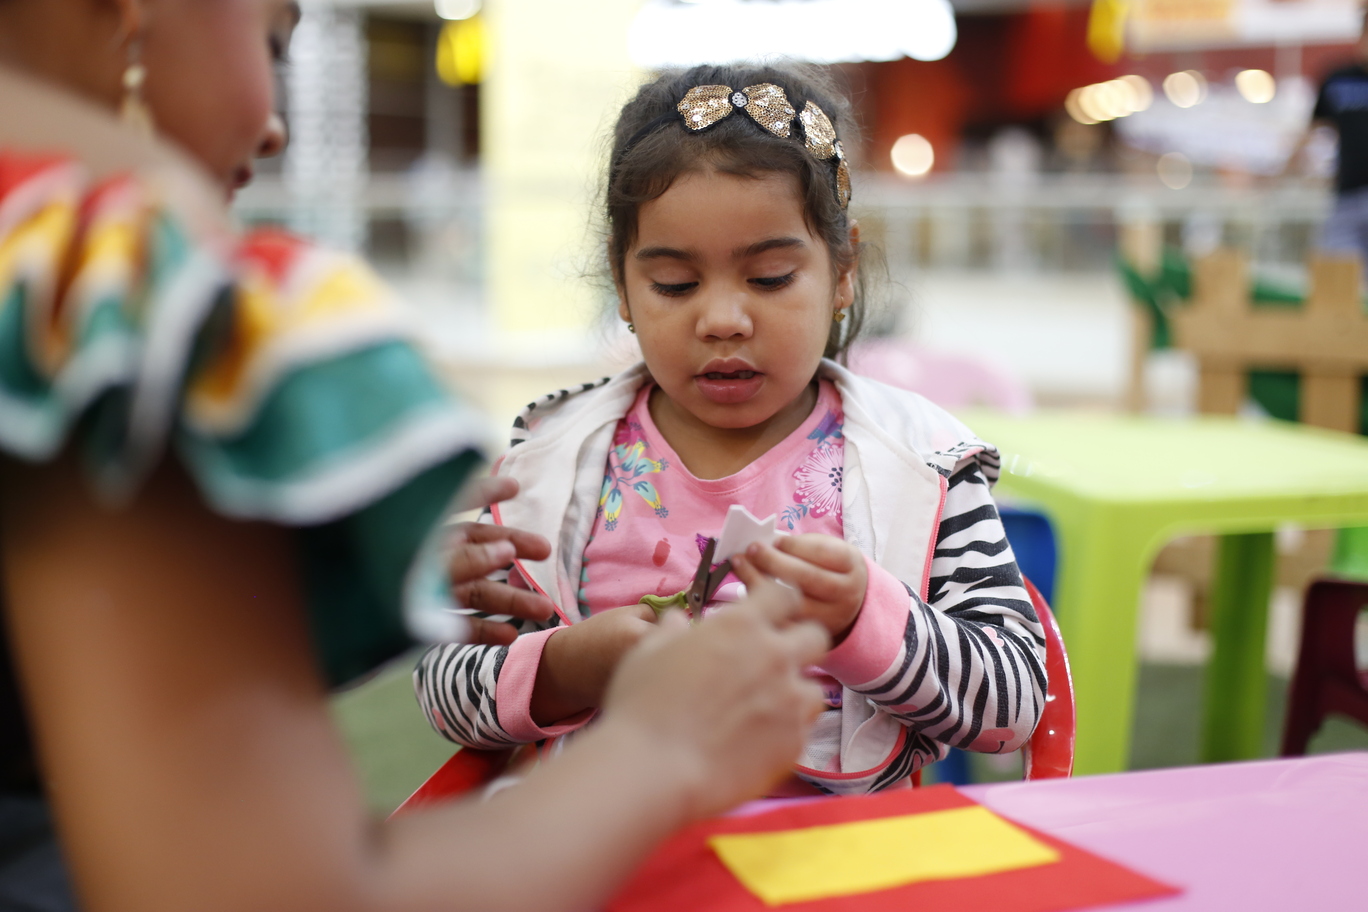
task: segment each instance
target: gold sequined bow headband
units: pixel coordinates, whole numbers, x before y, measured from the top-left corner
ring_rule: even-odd
[[[851,196],[850,173],[841,142],[837,138],[834,126],[824,111],[812,101],[807,101],[801,113],[796,112],[782,87],[767,82],[735,91],[724,85],[701,85],[688,90],[676,107],[687,129],[695,132],[709,128],[738,110],[743,110],[760,126],[777,137],[789,138],[795,116],[801,126],[806,149],[819,161],[835,160],[835,183],[838,201],[843,209],[848,206]]]

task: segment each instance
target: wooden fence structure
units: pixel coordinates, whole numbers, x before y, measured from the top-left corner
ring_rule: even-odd
[[[1223,247],[1194,264],[1192,297],[1188,307],[1175,308],[1171,315],[1175,347],[1194,353],[1199,365],[1198,412],[1233,415],[1246,399],[1249,371],[1258,369],[1294,371],[1299,374],[1299,420],[1307,424],[1356,434],[1360,429],[1362,377],[1368,374],[1368,315],[1362,303],[1362,267],[1357,257],[1314,256],[1308,264],[1309,288],[1305,303],[1299,308],[1255,307],[1251,299],[1248,261],[1241,252]]]

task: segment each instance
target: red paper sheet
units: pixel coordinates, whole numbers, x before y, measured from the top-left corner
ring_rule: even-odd
[[[1053,912],[1174,894],[1181,891],[1014,821],[1015,825],[1062,853],[1059,863],[960,879],[921,882],[885,890],[769,907],[740,884],[705,843],[714,834],[770,832],[975,806],[974,802],[947,785],[878,795],[822,800],[747,817],[715,819],[687,828],[661,846],[609,905],[609,912],[768,912],[772,907],[794,912],[900,912],[910,909],[943,909],[968,912]]]

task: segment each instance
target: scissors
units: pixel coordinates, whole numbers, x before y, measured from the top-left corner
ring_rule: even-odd
[[[714,568],[712,558],[716,550],[717,540],[709,537],[700,559],[693,583],[685,593],[689,613],[692,618],[699,621],[702,617],[702,610],[712,599],[722,582],[732,569],[730,559],[724,560]]]

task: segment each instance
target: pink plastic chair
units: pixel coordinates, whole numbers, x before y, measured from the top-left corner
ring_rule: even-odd
[[[1075,715],[1072,677],[1062,636],[1049,606],[1034,585],[1026,580],[1026,587],[1045,632],[1046,646],[1046,670],[1050,684],[1041,718],[1028,744],[1022,749],[1025,780],[1068,777],[1072,774],[1075,740]],[[534,746],[526,745],[519,748],[491,751],[465,748],[458,751],[392,813],[396,816],[422,806],[447,801],[495,779],[510,766],[529,756]],[[914,786],[920,785],[921,778],[919,769],[912,777]]]
[[[1035,407],[1030,392],[1021,381],[992,363],[967,356],[934,351],[901,339],[879,338],[857,343],[850,352],[849,364],[852,371],[890,385],[918,393],[940,406],[951,411],[974,406],[986,406],[1014,414],[1030,412]]]

